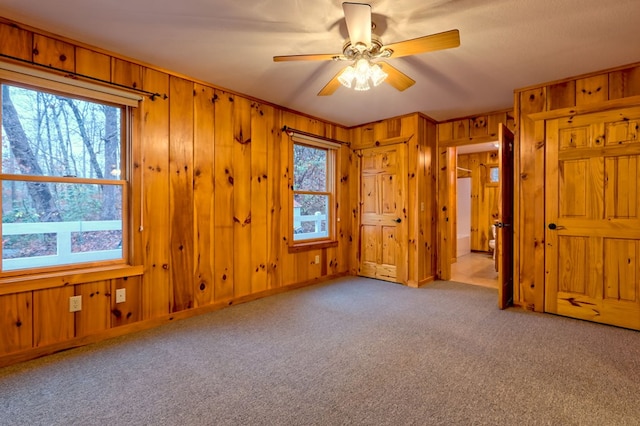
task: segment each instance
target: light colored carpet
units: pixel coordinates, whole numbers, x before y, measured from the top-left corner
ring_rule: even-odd
[[[498,311],[496,290],[450,282],[438,282],[418,290],[365,278],[345,278],[236,306],[216,312],[0,370],[0,424],[5,425],[350,425],[548,424],[553,425],[640,425],[640,336],[638,332],[514,309]]]

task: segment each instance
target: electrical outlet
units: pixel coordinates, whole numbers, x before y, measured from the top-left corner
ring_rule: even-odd
[[[117,304],[120,303],[124,303],[126,300],[126,288],[122,288],[120,289],[116,289],[115,299],[115,303]]]
[[[316,255],[315,258],[315,264],[319,264],[320,262],[320,255]]]
[[[69,312],[76,312],[81,310],[82,308],[82,297],[83,296],[80,295],[76,296],[71,296],[69,302]]]

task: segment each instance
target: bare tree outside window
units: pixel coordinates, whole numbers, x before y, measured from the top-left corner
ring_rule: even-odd
[[[293,149],[293,174],[294,178],[293,193],[294,240],[302,240],[324,238],[329,237],[329,207],[330,193],[328,175],[330,153],[328,149],[304,145],[295,143]]]
[[[2,162],[1,166],[2,188],[2,258],[3,270],[107,260],[122,257],[122,221],[123,189],[121,167],[123,108],[53,93],[6,84],[2,84]]]

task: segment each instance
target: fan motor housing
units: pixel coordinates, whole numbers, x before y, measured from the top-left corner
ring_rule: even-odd
[[[353,45],[350,39],[346,40],[343,46],[343,54],[346,60],[354,60],[359,57],[363,56],[369,58],[389,57],[393,52],[389,49],[383,49],[383,45],[381,39],[373,33],[371,35],[371,47],[367,48],[364,44],[360,43]]]

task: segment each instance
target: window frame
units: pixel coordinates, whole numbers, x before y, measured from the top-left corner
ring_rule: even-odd
[[[122,241],[121,246],[121,258],[89,261],[65,264],[17,269],[3,270],[0,263],[0,279],[22,276],[26,277],[67,271],[71,273],[77,273],[87,269],[123,267],[130,266],[133,218],[130,212],[131,202],[131,179],[132,129],[134,118],[134,110],[142,99],[140,95],[84,81],[77,80],[38,70],[0,61],[0,86],[5,85],[64,96],[70,98],[111,106],[119,109],[120,129],[120,174],[117,179],[59,176],[12,174],[0,170],[0,184],[10,181],[29,182],[59,183],[75,185],[108,185],[120,188],[121,204]],[[0,126],[2,118],[0,108]]]
[[[289,153],[290,153],[289,169],[291,173],[288,198],[288,246],[289,252],[296,252],[316,249],[335,246],[338,244],[336,234],[337,215],[335,209],[337,195],[336,174],[340,144],[312,136],[292,133],[290,139]],[[304,195],[320,195],[328,197],[327,208],[327,227],[328,235],[324,237],[299,240],[294,240],[294,199],[297,194]],[[294,189],[295,175],[295,169],[294,165],[295,157],[294,150],[296,145],[305,146],[311,148],[324,150],[326,153],[326,191],[318,191],[298,190]]]
[[[497,186],[500,184],[499,177],[499,164],[497,163],[491,163],[486,165],[487,172],[486,181],[486,185],[489,186]],[[492,172],[494,169],[498,170],[498,179],[494,181],[492,178]]]

